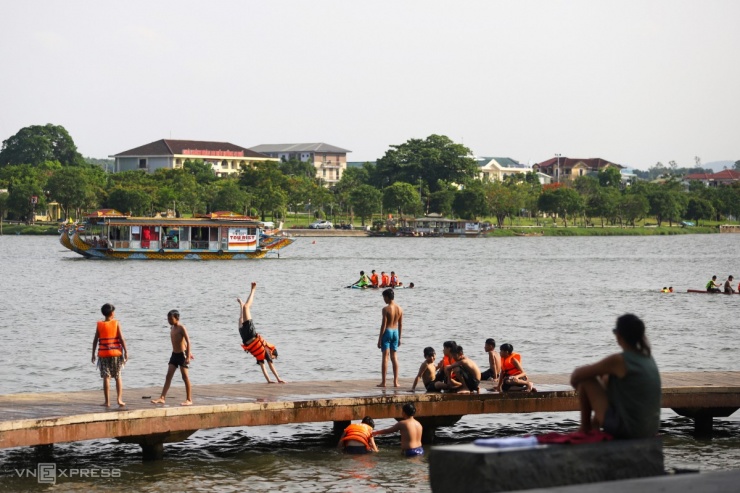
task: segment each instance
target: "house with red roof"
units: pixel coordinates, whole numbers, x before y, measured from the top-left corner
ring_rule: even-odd
[[[257,162],[274,161],[280,160],[252,150],[226,142],[221,142],[186,140],[162,139],[111,156],[115,161],[115,172],[144,169],[151,173],[158,169],[181,169],[186,160],[201,160],[211,166],[217,176],[225,176],[238,173],[242,164],[251,165]]]
[[[691,181],[699,181],[703,183],[707,186],[711,186],[728,185],[734,182],[740,181],[740,171],[728,169],[726,169],[716,173],[697,173],[686,175],[683,180],[686,184]]]
[[[572,180],[580,176],[585,176],[591,173],[595,173],[609,167],[616,167],[619,171],[625,167],[600,158],[571,158],[559,156],[533,165],[532,169],[537,172],[543,173],[553,178],[553,181],[558,182]]]

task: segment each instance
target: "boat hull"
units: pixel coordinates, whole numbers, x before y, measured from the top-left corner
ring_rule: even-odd
[[[740,294],[740,293],[732,293],[716,292],[712,292],[704,290],[697,290],[689,289],[688,288],[687,293],[704,294]]]

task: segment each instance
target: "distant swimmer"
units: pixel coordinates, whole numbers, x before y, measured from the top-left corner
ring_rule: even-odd
[[[667,293],[669,292],[668,287],[663,287],[661,290],[662,293]]]
[[[415,286],[416,285],[412,282],[406,287],[410,288],[414,288]]]
[[[670,293],[673,293],[674,291],[672,286],[671,285],[668,289],[669,294]]]
[[[354,283],[350,286],[348,287],[353,287],[364,288],[369,287],[371,286],[371,282],[369,278],[365,273],[364,271],[360,271],[360,278]]]
[[[724,284],[724,293],[729,294],[733,294],[737,291],[732,287],[733,277],[731,274],[727,279]]]
[[[371,272],[370,281],[373,288],[378,288],[380,283],[380,279],[379,276],[374,269]]]
[[[720,286],[716,281],[718,276],[714,275],[710,281],[706,284],[706,288],[707,292],[721,292]]]

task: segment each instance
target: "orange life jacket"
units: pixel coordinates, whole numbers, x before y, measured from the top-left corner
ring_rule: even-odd
[[[369,444],[373,429],[370,426],[363,423],[351,424],[345,429],[345,434],[342,440],[344,442],[351,440],[354,440],[362,443],[368,450],[372,450]]]
[[[374,286],[378,286],[378,284],[379,278],[377,273],[375,273],[371,275],[370,280],[373,285]]]
[[[442,368],[443,368],[455,362],[455,360],[450,356],[444,355],[446,356],[443,356]]]
[[[514,366],[513,361],[515,359],[521,363],[521,357],[519,353],[513,353],[508,356],[501,358],[502,373],[506,376],[514,376],[522,373],[523,372]]]
[[[265,361],[267,351],[273,359],[274,358],[273,354],[275,353],[275,346],[269,343],[259,334],[247,345],[241,344],[242,348],[246,351],[250,352],[256,359],[258,361]]]
[[[114,319],[106,321],[97,321],[98,347],[98,358],[109,357],[117,357],[122,355],[122,344],[120,339],[118,336],[118,321]]]
[[[381,283],[381,287],[387,287],[389,284],[389,276],[387,275],[383,275],[382,278]]]

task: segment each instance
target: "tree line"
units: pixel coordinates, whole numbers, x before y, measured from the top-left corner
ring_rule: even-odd
[[[611,225],[631,226],[648,217],[654,217],[658,226],[683,220],[721,220],[740,216],[740,184],[708,188],[698,182],[689,184],[688,190],[677,176],[671,176],[661,182],[636,181],[625,185],[617,168],[606,168],[594,176],[583,176],[564,183],[542,186],[536,173],[513,175],[502,181],[483,181],[478,178],[479,167],[468,148],[440,134],[393,145],[377,162],[346,169],[339,182],[330,188],[325,187],[312,164],[295,160],[278,162],[266,161],[243,167],[233,176],[217,177],[209,164],[199,160],[186,160],[181,169],[159,169],[152,173],[141,170],[110,173],[99,162],[90,162],[81,156],[66,130],[59,125],[26,127],[4,142],[0,154],[0,190],[0,215],[13,220],[28,221],[35,211],[43,210],[51,200],[59,204],[64,218],[78,219],[86,212],[108,207],[134,215],[152,215],[170,209],[186,215],[227,210],[266,219],[287,220],[291,214],[302,213],[313,218],[328,218],[354,221],[356,217],[364,225],[375,217],[396,216],[415,216],[432,213],[469,220],[493,218],[500,227],[517,216],[528,216],[539,222],[544,216],[557,217],[566,224],[578,220],[587,225]]]

